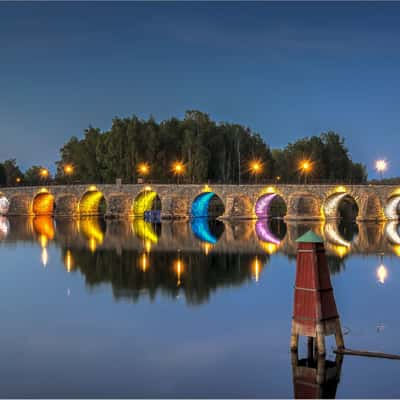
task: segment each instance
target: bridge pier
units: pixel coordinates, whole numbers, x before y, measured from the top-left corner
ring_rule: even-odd
[[[161,219],[166,220],[177,220],[188,219],[190,215],[189,203],[189,199],[186,197],[182,198],[174,195],[166,195],[162,200]]]

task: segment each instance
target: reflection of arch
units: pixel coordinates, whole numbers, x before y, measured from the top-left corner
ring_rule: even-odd
[[[6,217],[2,216],[0,216],[0,240],[5,239],[7,236],[9,232],[10,226],[9,221]]]
[[[385,231],[386,231],[386,235],[388,239],[391,243],[396,245],[400,245],[399,225],[397,221],[392,221],[387,223]]]
[[[105,229],[105,225],[104,221],[98,218],[84,218],[79,221],[79,225],[78,229],[83,235],[88,240],[90,249],[93,251],[97,248],[97,246],[102,244],[104,239]]]
[[[157,234],[153,228],[152,224],[148,222],[141,218],[138,218],[133,220],[133,229],[135,233],[139,238],[144,240],[148,240],[153,243],[157,243],[158,242],[158,238]]]
[[[95,189],[85,192],[81,199],[79,203],[79,211],[80,215],[85,216],[91,216],[100,215],[105,213],[106,205],[105,199],[103,193]]]
[[[160,203],[160,199],[158,195],[155,191],[149,190],[144,190],[138,195],[134,201],[133,208],[133,215],[141,217],[146,213],[144,212],[154,210],[156,206],[156,208],[161,209]]]
[[[194,234],[197,238],[203,242],[209,243],[212,244],[216,244],[218,240],[218,238],[211,232],[208,219],[204,218],[196,218],[191,220],[191,228]]]
[[[258,220],[255,225],[256,233],[259,239],[264,242],[272,243],[274,244],[279,245],[281,241],[270,231],[268,221],[266,220]]]
[[[350,247],[351,243],[343,238],[340,233],[338,229],[338,226],[336,222],[327,222],[324,227],[324,231],[326,240],[332,244],[341,246]]]
[[[208,217],[216,217],[222,215],[224,211],[224,206],[220,197],[213,192],[204,192],[197,196],[194,200],[192,204],[191,211],[191,218]]]
[[[55,204],[53,195],[46,191],[47,192],[41,192],[37,194],[36,195],[33,200],[32,206],[32,210],[34,215],[52,215],[54,211],[54,206]]]
[[[1,193],[0,194],[0,215],[5,215],[8,213],[10,204],[7,198]]]
[[[46,215],[40,215],[38,216],[33,218],[33,227],[36,234],[40,237],[45,237],[47,241],[48,240],[53,240],[55,233],[54,224],[53,220],[50,216]]]
[[[324,214],[327,219],[336,219],[341,217],[340,208],[343,202],[348,202],[353,204],[354,211],[357,215],[360,209],[359,203],[357,199],[351,195],[345,192],[336,193],[327,198],[324,204]]]
[[[399,219],[400,209],[400,195],[394,195],[388,199],[385,209],[385,215],[387,219],[391,220],[395,220]]]
[[[258,198],[258,199],[255,206],[255,212],[257,217],[260,218],[264,217],[267,218],[271,216],[271,207],[274,200],[278,200],[278,199],[285,204],[283,198],[277,194],[275,193],[267,193]],[[283,213],[281,214],[286,214],[286,209]]]

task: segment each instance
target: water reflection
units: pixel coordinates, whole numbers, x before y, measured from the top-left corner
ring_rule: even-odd
[[[310,228],[324,238],[330,273],[341,273],[345,268],[347,258],[352,254],[382,254],[400,256],[399,224],[391,222],[384,224],[368,224],[337,222],[313,222],[285,223],[281,219],[246,221],[227,223],[206,219],[197,219],[189,223],[180,221],[159,224],[147,222],[142,219],[124,220],[105,220],[100,218],[66,219],[55,220],[45,215],[33,218],[0,218],[0,235],[1,243],[28,241],[37,243],[41,250],[40,259],[43,266],[49,265],[48,245],[51,241],[61,249],[61,259],[67,272],[80,271],[89,286],[106,282],[110,283],[116,298],[126,297],[136,301],[140,293],[146,293],[152,298],[159,292],[174,297],[182,290],[188,303],[197,304],[206,301],[211,293],[219,287],[242,284],[247,281],[259,282],[270,256],[278,252],[293,260],[296,254],[296,239]],[[389,273],[382,262],[376,271],[378,281],[384,284]]]

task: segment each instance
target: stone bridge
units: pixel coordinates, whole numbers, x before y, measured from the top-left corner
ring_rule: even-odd
[[[135,185],[99,184],[97,185],[54,185],[43,187],[14,187],[0,188],[0,215],[47,215],[75,217],[105,214],[106,217],[116,218],[127,217],[141,217],[149,210],[159,210],[162,219],[186,219],[192,217],[212,216],[227,219],[239,219],[262,218],[270,216],[273,202],[280,201],[286,210],[285,220],[329,220],[338,218],[340,204],[347,200],[353,202],[357,211],[357,220],[364,221],[399,220],[400,208],[400,186],[380,185],[226,185]]]

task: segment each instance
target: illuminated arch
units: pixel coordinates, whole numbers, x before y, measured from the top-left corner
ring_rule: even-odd
[[[218,242],[219,238],[212,232],[210,228],[209,221],[205,218],[195,218],[191,220],[191,228],[194,235],[200,240],[205,243],[214,244]]]
[[[34,215],[53,215],[55,207],[55,205],[54,196],[50,193],[46,191],[41,191],[34,197],[32,205],[32,211]]]
[[[399,219],[400,211],[400,193],[396,193],[388,199],[385,209],[385,215],[387,219],[392,220],[397,220]]]
[[[274,201],[279,200],[284,204],[285,204],[285,209],[286,205],[282,197],[276,193],[267,193],[258,198],[258,199],[255,206],[255,213],[258,218],[267,218],[271,216],[271,211],[272,205]],[[282,216],[286,215],[286,210],[285,210]]]
[[[157,209],[161,209],[161,201],[156,191],[150,190],[144,190],[138,195],[134,201],[133,208],[133,215],[137,217],[143,217],[147,211],[149,211]]]
[[[141,218],[138,218],[133,220],[133,229],[135,233],[138,237],[139,238],[143,240],[149,241],[152,243],[157,243],[158,241],[158,236],[154,229],[153,230],[153,225],[149,222],[148,222]]]
[[[1,193],[0,194],[0,217],[1,215],[5,215],[7,214],[9,210],[10,204],[9,200]]]
[[[323,208],[324,214],[326,219],[336,219],[341,217],[340,212],[340,207],[343,202],[346,201],[352,202],[356,209],[356,217],[360,210],[360,206],[357,198],[346,192],[342,192],[340,193],[336,193],[328,197],[324,204]]]
[[[194,200],[191,207],[191,218],[212,217],[218,217],[224,213],[224,206],[220,197],[213,192],[204,192],[197,196]]]
[[[81,199],[79,203],[79,214],[82,216],[92,216],[101,215],[105,213],[106,209],[106,203],[105,198],[102,192],[101,192],[95,188],[92,188],[85,192]]]

